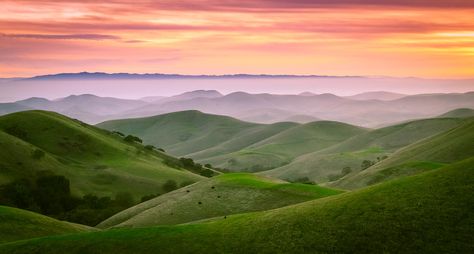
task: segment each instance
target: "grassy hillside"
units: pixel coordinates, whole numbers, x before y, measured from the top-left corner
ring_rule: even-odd
[[[219,216],[226,216],[239,213],[272,209],[341,193],[341,191],[307,184],[289,183],[245,173],[234,173],[221,175],[166,194],[121,212],[97,226],[101,228],[116,227],[140,227],[156,225],[177,224]]]
[[[299,125],[298,124],[289,122],[283,122],[267,125],[263,125],[243,131],[237,136],[223,142],[212,147],[201,151],[186,155],[198,160],[202,160],[205,162],[209,162],[217,166],[226,166],[222,164],[224,164],[229,158],[233,158],[230,154],[237,151],[241,150],[245,148],[277,134],[281,132],[292,128]]]
[[[10,207],[0,206],[0,244],[2,243],[44,236],[66,234],[83,232],[94,231],[96,230],[89,227],[53,219],[49,217],[28,211]]]
[[[31,178],[46,171],[66,176],[70,180],[73,193],[80,196],[91,193],[101,196],[114,196],[117,192],[128,191],[137,199],[144,195],[159,193],[164,182],[168,180],[173,180],[179,183],[200,180],[201,177],[184,170],[179,170],[168,167],[163,162],[164,155],[144,149],[141,145],[124,142],[122,138],[116,135],[55,113],[43,111],[26,111],[0,117],[0,168],[0,182],[4,183],[21,178]]]
[[[328,148],[323,150],[310,153],[297,157],[292,163],[272,170],[263,172],[264,175],[285,179],[292,178],[308,177],[317,182],[326,182],[333,176],[339,174],[344,167],[350,167],[353,172],[357,172],[361,170],[361,163],[365,160],[376,161],[385,156],[389,156],[399,149],[418,141],[443,132],[454,128],[462,124],[466,119],[450,118],[436,118],[434,119],[426,119],[413,121],[370,131],[355,136]]]
[[[258,171],[266,169],[278,167],[289,163],[298,156],[326,148],[341,142],[353,136],[366,132],[366,129],[338,122],[324,121],[319,121],[296,126],[283,131],[249,146],[236,152],[216,157],[202,160],[205,162],[209,162],[224,168],[237,169],[246,169],[250,171]],[[259,165],[257,167],[251,165]]]
[[[174,226],[111,230],[106,231],[36,239],[0,245],[0,253],[63,253],[66,249],[68,253],[149,253],[151,249],[163,253],[359,253],[472,253],[474,249],[472,238],[474,226],[474,184],[473,157],[471,159],[434,171],[381,184],[361,190],[268,211],[222,217],[206,222]]]
[[[456,109],[443,114],[438,117],[442,118],[459,118],[470,117],[474,117],[474,110],[469,108],[458,108],[460,109]]]
[[[229,117],[223,116],[205,114],[195,110],[191,110],[137,119],[129,119],[109,121],[99,124],[98,127],[110,130],[117,130],[129,134],[135,135],[140,137],[148,143],[165,149],[169,152],[174,155],[180,156],[204,150],[212,147],[228,140],[247,129],[259,126],[260,125],[241,121]]]
[[[147,142],[163,148],[174,155],[190,157],[202,163],[209,163],[217,167],[238,170],[257,171],[277,167],[290,162],[297,156],[325,148],[335,144],[355,135],[365,132],[365,129],[337,122],[321,121],[301,125],[295,123],[285,122],[273,124],[259,124],[243,122],[229,117],[206,114],[196,111],[183,111],[147,118],[119,120],[102,123],[97,126],[110,130],[117,130],[139,136]]]
[[[332,185],[345,188],[357,188],[405,175],[409,175],[432,169],[437,168],[443,165],[459,161],[474,156],[474,146],[472,145],[474,141],[474,118],[469,118],[458,127],[420,141],[399,150],[393,154],[387,159],[361,172],[349,175]]]

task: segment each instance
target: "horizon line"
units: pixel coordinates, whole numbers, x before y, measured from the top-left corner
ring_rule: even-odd
[[[153,76],[164,78],[253,78],[257,77],[262,78],[368,78],[366,79],[375,78],[384,78],[407,79],[416,79],[439,80],[469,80],[474,79],[474,77],[454,77],[450,78],[446,77],[442,78],[430,77],[404,76],[366,75],[335,75],[313,74],[273,74],[261,73],[257,74],[243,73],[213,74],[191,74],[169,73],[162,73],[158,72],[150,73],[122,72],[83,71],[79,72],[62,72],[37,75],[26,77],[0,77],[0,79],[25,80],[58,79],[75,79],[71,76],[86,75],[101,75],[105,77],[97,77],[102,79],[106,79],[106,76],[120,76],[118,75],[130,76],[130,78],[136,78],[153,79]],[[126,79],[126,76],[121,78]],[[93,80],[93,77],[89,78]]]

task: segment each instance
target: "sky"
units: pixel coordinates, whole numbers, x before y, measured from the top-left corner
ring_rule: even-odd
[[[439,78],[474,78],[474,0],[302,0],[180,0],[115,0],[105,1],[83,0],[0,0],[0,77],[25,77],[44,74],[89,71],[147,73],[214,74],[250,73],[287,74],[354,75]]]

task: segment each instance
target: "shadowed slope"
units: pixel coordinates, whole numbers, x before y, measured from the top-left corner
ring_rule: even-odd
[[[161,196],[121,212],[100,224],[100,228],[113,227],[139,227],[168,224],[178,224],[203,219],[219,216],[226,216],[237,213],[266,210],[337,194],[342,191],[312,185],[289,183],[250,174],[236,173],[221,175],[186,187]]]
[[[55,235],[75,233],[82,232],[95,231],[96,229],[81,225],[58,220],[32,212],[15,208],[4,206],[0,206],[0,243],[8,242],[26,239],[51,235]]]
[[[196,181],[203,178],[184,170],[179,170],[168,167],[163,162],[165,155],[144,149],[142,145],[126,142],[120,137],[114,134],[52,112],[40,111],[26,111],[0,117],[0,164],[3,169],[0,173],[0,182],[6,182],[21,178],[33,178],[42,172],[47,171],[65,176],[71,180],[71,188],[74,193],[80,195],[91,193],[98,195],[114,196],[119,191],[129,191],[136,198],[161,191],[161,185],[168,180],[174,180],[180,183],[186,181]]]

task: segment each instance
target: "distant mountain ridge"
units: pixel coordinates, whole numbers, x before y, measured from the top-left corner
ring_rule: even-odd
[[[95,72],[81,72],[77,73],[61,73],[45,75],[41,75],[28,78],[24,79],[35,80],[42,80],[65,79],[155,79],[172,78],[170,79],[179,78],[306,78],[366,78],[363,76],[342,76],[320,75],[289,75],[284,74],[280,75],[266,74],[234,74],[212,75],[194,75],[176,74],[154,73],[145,73],[141,74],[137,73],[117,73]]]
[[[367,92],[354,95],[350,96],[346,96],[346,98],[348,98],[356,100],[378,100],[387,101],[399,99],[400,99],[409,95],[403,94],[390,92],[382,91],[375,91],[371,92]]]
[[[376,127],[385,126],[410,120],[437,116],[446,112],[461,108],[474,108],[474,92],[443,94],[421,94],[404,96],[387,92],[374,92],[366,93],[356,96],[365,96],[366,100],[343,97],[328,93],[318,94],[303,93],[298,95],[286,94],[271,94],[265,93],[255,94],[238,91],[225,95],[216,90],[195,90],[168,97],[160,97],[152,96],[141,99],[122,99],[111,97],[101,97],[91,94],[71,95],[53,100],[36,97],[7,103],[0,103],[0,115],[31,109],[54,111],[93,124],[108,120],[130,118],[145,117],[174,112],[190,110],[198,110],[205,113],[231,116],[238,119],[251,122],[268,124],[287,121],[306,123],[318,120],[326,120],[342,122],[365,127]],[[382,99],[375,99],[378,95]]]

